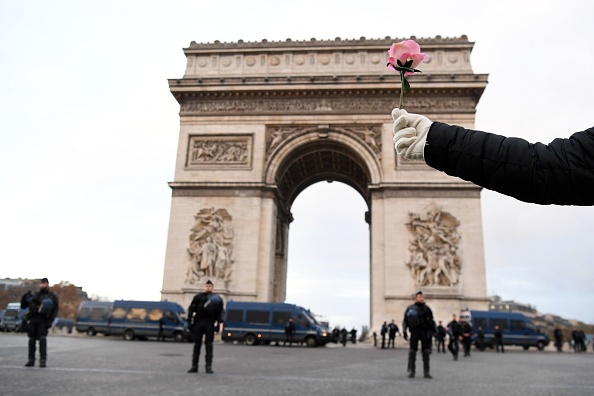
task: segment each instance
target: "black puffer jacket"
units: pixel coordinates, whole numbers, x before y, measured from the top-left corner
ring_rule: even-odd
[[[434,121],[430,128],[424,152],[425,161],[429,166],[446,173],[474,183],[478,185],[527,202],[540,204],[579,205],[585,206],[594,205],[594,127],[577,133],[566,139],[556,139],[547,145],[540,143],[533,144],[519,138],[511,138],[484,132],[471,130]]]

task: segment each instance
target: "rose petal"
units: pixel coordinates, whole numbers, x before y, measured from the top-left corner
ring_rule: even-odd
[[[409,48],[409,52],[416,54],[420,53],[420,47],[418,43],[417,43],[413,40],[405,40],[400,43],[402,43]]]
[[[410,55],[410,58],[413,62],[411,66],[411,68],[416,68],[421,62],[426,60],[427,59],[427,55],[423,53],[418,53],[420,54],[414,54]]]
[[[402,54],[405,52],[409,52],[408,47],[401,42],[399,43],[395,43],[393,44],[388,52],[389,56],[392,57],[396,59],[400,59]]]

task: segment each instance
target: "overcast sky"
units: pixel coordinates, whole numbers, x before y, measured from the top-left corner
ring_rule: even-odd
[[[470,60],[476,73],[489,73],[489,83],[478,105],[475,128],[546,143],[593,126],[591,95],[594,87],[593,3],[586,1],[392,1],[130,1],[0,1],[0,277],[48,277],[53,284],[65,279],[96,295],[112,298],[159,300],[172,193],[166,183],[173,180],[179,125],[179,106],[168,89],[167,78],[182,78],[186,63],[182,49],[192,42],[322,39],[433,37],[458,37],[465,34],[476,43]],[[539,311],[594,323],[594,251],[592,247],[594,216],[592,208],[542,206],[527,204],[484,190],[482,200],[488,292],[536,306]],[[308,307],[345,327],[367,325],[369,312],[369,236],[363,213],[368,209],[355,191],[337,183],[322,183],[305,190],[294,203],[290,239],[288,301]]]

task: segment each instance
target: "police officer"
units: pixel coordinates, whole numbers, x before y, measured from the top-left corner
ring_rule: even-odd
[[[442,352],[445,353],[445,338],[447,333],[445,328],[442,324],[442,321],[439,321],[439,323],[437,327],[436,339],[437,343],[437,351],[438,353]]]
[[[40,290],[36,293],[27,292],[21,299],[21,308],[24,309],[28,308],[27,318],[28,334],[29,339],[28,346],[28,360],[25,367],[33,367],[35,363],[36,341],[39,341],[40,361],[40,367],[46,367],[47,357],[47,339],[48,331],[57,315],[58,311],[58,298],[54,293],[49,290],[49,282],[47,278],[40,279]]]
[[[462,343],[464,351],[464,357],[470,357],[471,355],[470,351],[471,349],[473,329],[469,322],[463,317],[460,317],[460,325],[462,336]]]
[[[223,324],[224,306],[221,297],[212,292],[214,287],[213,283],[208,279],[205,285],[205,292],[199,293],[195,295],[188,310],[188,318],[189,326],[193,333],[194,341],[194,346],[192,360],[192,365],[188,373],[198,373],[198,364],[203,336],[205,341],[206,353],[205,359],[206,361],[206,373],[212,374],[213,349],[214,333],[219,331],[220,324]]]
[[[296,331],[296,327],[292,319],[293,318],[289,318],[287,323],[285,326],[285,341],[283,345],[286,345],[287,342],[289,342],[289,346],[292,347],[292,342]]]
[[[410,329],[411,334],[408,364],[408,377],[412,379],[415,375],[415,367],[416,355],[419,341],[421,342],[424,373],[424,378],[433,378],[430,374],[430,364],[429,360],[431,351],[431,339],[436,330],[432,312],[430,308],[425,303],[422,291],[415,293],[415,303],[409,306],[405,311],[403,323],[403,336],[405,340],[408,340],[407,330]]]
[[[461,336],[461,328],[459,323],[456,319],[456,315],[453,314],[451,323],[450,321],[447,326],[449,338],[448,350],[452,353],[454,360],[458,360],[459,346],[459,340]]]
[[[388,325],[389,333],[388,348],[390,348],[390,344],[394,350],[395,347],[395,340],[396,336],[399,332],[399,328],[398,327],[395,323],[393,319],[392,322]]]

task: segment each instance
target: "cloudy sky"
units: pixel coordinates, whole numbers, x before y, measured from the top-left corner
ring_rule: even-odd
[[[0,1],[0,277],[49,277],[52,283],[67,279],[92,294],[111,298],[160,299],[171,195],[167,182],[173,180],[179,126],[178,105],[168,89],[167,79],[182,77],[186,66],[182,49],[192,42],[283,40],[334,39],[368,38],[457,37],[466,34],[475,44],[471,59],[475,73],[489,73],[489,84],[477,108],[476,128],[544,143],[593,126],[591,95],[594,86],[593,3],[586,1],[429,1],[416,2],[380,1],[158,1]],[[594,323],[594,250],[592,246],[593,208],[539,206],[524,203],[484,190],[482,200],[488,292],[536,306],[537,310]],[[353,190],[337,183],[322,183],[305,190],[294,203],[290,242],[288,300],[309,307],[342,326],[368,325],[369,304],[368,229],[363,220],[366,204]]]

